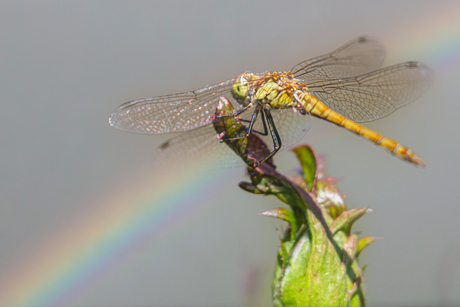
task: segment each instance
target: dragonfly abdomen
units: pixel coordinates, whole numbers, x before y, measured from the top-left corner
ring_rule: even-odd
[[[347,118],[330,109],[314,97],[306,94],[303,98],[304,106],[311,115],[333,123],[346,129],[362,137],[383,148],[392,154],[402,159],[413,163],[419,166],[424,166],[423,160],[410,149],[404,146],[399,143]]]

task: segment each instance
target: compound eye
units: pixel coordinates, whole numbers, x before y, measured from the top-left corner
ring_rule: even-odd
[[[245,77],[245,73],[239,75],[236,79],[232,86],[232,92],[234,96],[237,100],[244,100],[246,97],[248,92],[248,88],[247,81]]]

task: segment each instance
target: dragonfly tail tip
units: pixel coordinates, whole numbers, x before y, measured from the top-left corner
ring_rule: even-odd
[[[425,168],[425,165],[422,159],[416,155],[415,155],[411,158],[411,162],[412,162],[418,166],[418,167]]]

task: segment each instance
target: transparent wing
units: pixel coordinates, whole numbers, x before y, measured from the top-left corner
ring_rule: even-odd
[[[282,141],[282,150],[287,149],[300,141],[309,129],[311,124],[311,117],[307,115],[303,115],[299,113],[295,113],[292,108],[286,109],[276,109],[271,111],[271,114],[274,120],[275,126],[279,134]],[[268,132],[267,136],[258,135],[272,150],[273,143],[271,135]],[[263,132],[263,126],[261,118],[259,118],[253,128],[259,132]],[[241,116],[242,119],[249,120],[253,113],[253,109],[250,109]]]
[[[154,164],[163,166],[173,165],[180,161],[186,160],[199,164],[201,160],[206,163],[207,167],[212,169],[219,168],[223,168],[244,165],[243,160],[228,147],[225,143],[221,143],[217,137],[213,126],[210,124],[184,133],[168,140],[158,147],[154,153]]]
[[[202,161],[211,169],[224,168],[239,166],[244,164],[243,160],[224,143],[219,140],[212,124],[188,131],[178,136],[168,140],[155,150],[154,155],[154,163],[164,166],[171,165],[178,161],[186,159],[198,164]],[[283,110],[275,110],[271,113],[275,121],[275,125],[279,133],[282,140],[282,146],[281,150],[285,150],[297,143],[305,134],[310,126],[310,116],[305,116],[298,113],[294,113],[291,108]],[[270,150],[274,149],[271,135],[264,136],[257,134],[257,136],[263,140]],[[260,117],[254,126],[255,130],[263,132],[263,125]],[[250,109],[239,116],[243,119],[249,119],[254,109]],[[256,152],[252,151],[253,155]]]
[[[231,89],[234,79],[223,82],[202,88],[198,90],[175,94],[142,99],[131,101],[122,105],[113,112],[109,120],[110,125],[118,129],[130,132],[149,134],[160,134],[164,133],[185,131],[208,125],[212,123],[212,119],[219,97],[224,96],[232,102],[235,109],[241,108],[232,97]]]
[[[433,79],[431,70],[419,62],[406,62],[355,77],[336,80],[332,80],[313,82],[307,82],[308,91],[330,108],[348,118],[356,122],[366,122],[375,120],[386,116],[420,96],[431,84]]]
[[[352,77],[366,73],[377,69],[382,65],[385,55],[384,47],[378,42],[365,37],[362,37],[350,42],[331,53],[301,62],[292,68],[291,71],[295,78],[308,81],[312,81]]]
[[[231,101],[237,111],[240,107],[231,93],[232,80],[205,87],[199,90],[169,95],[148,98],[131,101],[122,105],[112,113],[109,122],[111,126],[124,131],[149,134],[158,134],[185,131],[212,124],[212,116],[220,96],[224,96]],[[379,67],[384,57],[384,49],[379,43],[366,38],[359,38],[338,49],[330,54],[305,61],[295,66],[292,70],[294,77],[309,81],[340,78],[358,75]]]

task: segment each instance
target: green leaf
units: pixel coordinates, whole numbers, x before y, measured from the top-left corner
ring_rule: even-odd
[[[303,169],[305,182],[308,184],[309,192],[311,192],[314,186],[316,178],[316,162],[317,164],[316,156],[314,152],[310,146],[306,145],[302,145],[293,149],[293,151],[296,155]]]
[[[365,271],[370,264],[371,263],[367,263],[363,265],[361,269],[363,273]],[[357,257],[359,256],[358,254]]]
[[[352,235],[349,236],[346,242],[343,247],[344,251],[347,253],[349,257],[345,257],[348,259],[353,260],[355,257],[357,250],[357,244],[358,240],[357,239],[357,235],[352,234]]]
[[[257,187],[248,182],[240,182],[239,185],[240,188],[248,192],[256,194],[262,194],[262,192],[257,189]]]
[[[279,207],[280,208],[276,208],[265,211],[258,215],[273,217],[281,219],[289,223],[291,228],[291,241],[294,241],[295,235],[297,232],[297,226],[296,219],[293,213],[289,210],[285,208]]]
[[[368,246],[375,241],[380,239],[382,238],[367,236],[362,238],[358,241],[357,248],[356,257],[359,257],[360,254],[363,249]]]
[[[365,208],[357,209],[353,209],[348,211],[344,211],[341,215],[334,220],[330,228],[332,233],[335,234],[337,231],[342,230],[348,235],[350,235],[352,224],[361,217],[368,211],[368,207]]]
[[[280,255],[279,256],[282,262],[282,268],[285,268],[290,258],[290,255],[285,243],[282,238],[280,233],[277,230],[280,244],[280,252],[279,250]],[[289,246],[291,246],[290,244]]]
[[[278,218],[283,220],[291,224],[295,223],[295,218],[292,212],[289,210],[285,208],[279,207],[280,208],[276,208],[265,211],[259,214],[260,215]]]
[[[335,219],[347,209],[345,205],[343,196],[341,194],[336,185],[337,180],[333,178],[328,177],[322,180],[317,180],[316,187],[316,196],[318,203],[326,209],[331,217]]]
[[[359,252],[357,235],[350,235],[352,225],[359,218],[367,212],[367,208],[347,211],[342,196],[338,191],[333,180],[328,179],[318,182],[316,176],[317,168],[315,155],[309,146],[301,146],[294,151],[301,162],[304,172],[304,180],[298,177],[290,179],[277,172],[275,166],[271,163],[264,163],[252,170],[248,169],[251,182],[242,182],[239,186],[247,191],[257,194],[273,195],[290,206],[291,211],[283,207],[265,211],[260,215],[269,216],[281,219],[290,223],[291,229],[279,235],[279,242],[278,259],[273,281],[273,304],[277,307],[318,306],[346,306],[361,307],[365,306],[363,290],[361,286],[362,276],[362,271],[359,267],[356,257]],[[316,200],[319,191],[324,192],[324,201],[320,206],[315,200],[312,193],[307,192],[316,189]],[[251,141],[248,140],[247,152],[251,152]]]
[[[293,252],[288,266],[283,277],[281,299],[284,307],[313,306],[348,306],[350,301],[349,291],[352,290],[353,283],[356,278],[355,274],[347,268],[346,264],[341,261],[342,255],[338,252],[340,249],[331,239],[328,234],[328,230],[324,228],[323,223],[318,220],[315,215],[308,211],[307,213],[308,217],[309,231],[292,248]]]
[[[349,295],[353,297],[351,299],[350,306],[348,307],[364,307],[365,305],[364,295],[361,286],[360,288],[360,283],[356,282],[355,282],[353,286],[352,290],[349,291]],[[356,289],[355,287],[356,285]]]

